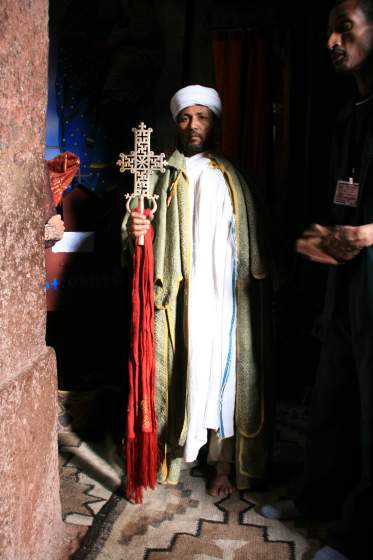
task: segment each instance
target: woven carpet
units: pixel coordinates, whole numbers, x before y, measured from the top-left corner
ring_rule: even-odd
[[[75,560],[211,560],[215,559],[236,560],[307,560],[318,546],[326,530],[326,526],[301,522],[281,522],[265,519],[258,513],[258,505],[289,496],[289,480],[293,480],[295,486],[303,453],[305,410],[301,407],[279,406],[276,427],[275,464],[277,468],[271,484],[265,491],[254,491],[237,492],[227,499],[212,497],[206,494],[206,479],[197,466],[184,465],[180,482],[177,486],[158,485],[155,491],[146,491],[143,504],[133,505],[123,497],[118,458],[109,442],[94,445],[65,430],[60,436],[61,474],[61,495],[65,520],[69,523],[90,526],[78,550],[71,558]]]

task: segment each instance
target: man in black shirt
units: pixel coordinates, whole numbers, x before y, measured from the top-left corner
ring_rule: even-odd
[[[373,511],[372,481],[373,477],[373,0],[339,0],[329,14],[328,47],[336,72],[353,75],[358,89],[358,96],[346,106],[337,120],[332,149],[332,171],[333,197],[331,225],[312,224],[297,242],[297,251],[313,261],[330,265],[325,308],[325,328],[323,344],[311,405],[303,484],[296,499],[263,506],[260,511],[264,516],[275,519],[292,519],[298,517],[328,518],[336,520],[330,530],[327,544],[317,551],[312,560],[361,560],[372,557]]]

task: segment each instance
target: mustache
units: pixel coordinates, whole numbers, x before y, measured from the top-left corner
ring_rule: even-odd
[[[198,138],[202,140],[202,139],[201,135],[197,133],[192,131],[187,134],[186,135],[187,138],[190,139]]]

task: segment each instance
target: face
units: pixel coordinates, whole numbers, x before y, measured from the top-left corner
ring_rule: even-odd
[[[345,0],[331,11],[329,19],[328,32],[328,40],[327,45],[331,55],[332,62],[336,71],[342,73],[348,73],[355,74],[360,72],[368,62],[372,56],[373,44],[373,22],[369,21],[365,13],[359,6],[358,0]]]
[[[211,135],[213,129],[214,119],[212,112],[208,107],[201,105],[193,105],[180,111],[177,118],[177,130],[180,149],[187,157],[204,151],[210,145]]]

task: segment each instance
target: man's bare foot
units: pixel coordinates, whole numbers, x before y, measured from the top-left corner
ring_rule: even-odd
[[[228,476],[224,474],[220,474],[216,473],[212,478],[207,488],[207,493],[212,496],[228,496],[232,494],[235,490],[235,488],[230,481]]]

